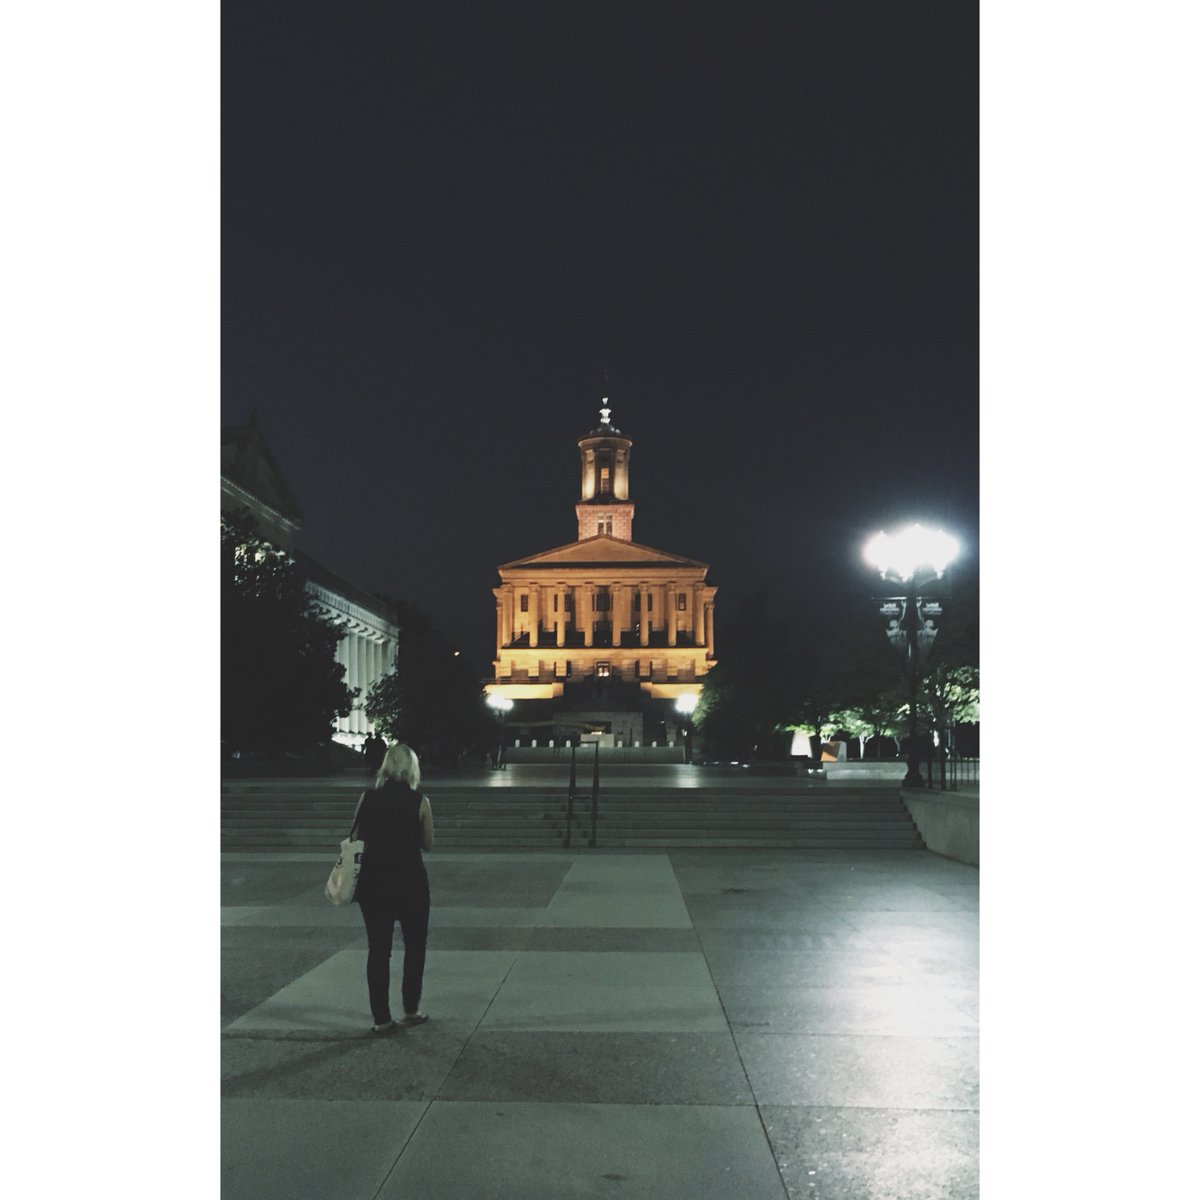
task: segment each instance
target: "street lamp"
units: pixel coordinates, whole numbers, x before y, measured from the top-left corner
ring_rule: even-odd
[[[698,702],[698,696],[694,693],[684,693],[677,697],[675,703],[676,710],[684,718],[684,727],[682,733],[685,745],[685,762],[691,763],[692,757],[691,732],[691,719]]]
[[[498,716],[501,724],[501,739],[496,758],[496,767],[500,769],[503,765],[503,754],[506,738],[505,732],[506,716],[512,709],[515,703],[509,697],[497,692],[490,692],[486,698],[486,702]]]
[[[935,634],[930,620],[918,627],[918,588],[941,576],[960,551],[958,539],[940,529],[930,529],[916,523],[890,534],[881,531],[870,539],[864,547],[864,558],[884,579],[903,584],[905,589],[899,621],[894,623],[894,642],[905,655],[909,700],[909,735],[908,768],[902,786],[914,788],[924,787],[925,783],[920,774],[917,744],[917,678],[923,642],[927,643]]]

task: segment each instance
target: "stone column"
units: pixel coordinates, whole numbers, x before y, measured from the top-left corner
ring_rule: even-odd
[[[704,645],[711,649],[712,645],[712,607],[711,603],[706,602],[704,606],[704,632],[705,634]]]
[[[358,635],[359,684],[361,690],[357,701],[359,718],[359,733],[365,733],[367,724],[365,714],[363,710],[370,682],[369,669],[369,643],[365,634],[361,632]]]
[[[497,657],[499,657],[500,650],[506,642],[504,626],[504,621],[503,604],[501,598],[496,598],[496,643]]]
[[[538,637],[539,633],[541,598],[541,586],[534,584],[529,589],[530,600],[529,605],[530,633],[530,647],[537,647],[539,643]]]
[[[348,639],[344,637],[338,640],[335,657],[336,662],[344,667],[343,682],[349,687]],[[349,730],[349,717],[339,717],[335,720],[338,732],[346,734]]]
[[[511,585],[506,585],[501,591],[500,603],[502,618],[502,645],[509,645],[513,640],[514,634],[513,609],[514,605],[513,601],[514,593]]]
[[[556,612],[555,619],[556,645],[560,648],[565,646],[566,614],[566,590],[562,585],[558,585],[555,591]]]
[[[696,584],[692,590],[692,601],[693,609],[692,613],[693,635],[695,643],[699,648],[705,644],[704,638],[703,588],[701,584]]]
[[[583,626],[585,647],[591,647],[593,643],[593,628],[596,617],[594,607],[595,587],[589,582],[580,590],[582,594],[580,598],[584,612]]]
[[[648,646],[651,621],[651,615],[649,611],[649,603],[650,589],[644,585],[638,585],[638,592],[640,599],[640,645],[644,647]]]
[[[677,585],[675,581],[669,581],[666,586],[666,609],[665,616],[667,627],[667,640],[669,646],[675,646],[677,642],[677,611],[676,607],[677,593]]]
[[[624,621],[623,608],[626,590],[622,583],[613,583],[610,588],[610,600],[611,608],[610,613],[613,647],[620,646],[625,626]]]

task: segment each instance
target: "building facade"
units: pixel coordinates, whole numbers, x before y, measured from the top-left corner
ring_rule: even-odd
[[[579,440],[581,478],[576,541],[499,566],[500,585],[493,591],[496,603],[496,650],[488,692],[514,701],[513,725],[541,728],[546,738],[576,734],[608,744],[647,744],[656,732],[670,740],[677,720],[675,702],[684,696],[699,697],[704,675],[715,663],[713,622],[716,588],[707,583],[708,564],[637,543],[632,538],[634,505],[630,497],[630,439],[611,423],[611,409],[603,407],[598,426]]]
[[[221,515],[249,514],[264,540],[287,552],[306,577],[306,588],[320,615],[338,626],[344,634],[337,646],[336,659],[345,669],[345,684],[359,690],[349,717],[337,718],[333,740],[358,749],[374,727],[362,709],[369,688],[393,669],[400,630],[392,606],[349,583],[295,546],[302,527],[302,514],[267,445],[255,415],[246,425],[223,429],[221,452]]]

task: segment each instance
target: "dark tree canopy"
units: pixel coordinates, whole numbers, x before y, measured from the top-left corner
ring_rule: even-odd
[[[732,624],[723,631],[718,663],[704,677],[704,686],[694,720],[703,741],[705,756],[746,758],[778,740],[778,729],[795,706],[796,662],[790,648],[787,627],[770,619],[766,595],[760,592],[744,599]]]
[[[344,668],[334,659],[340,635],[336,627],[318,615],[302,574],[286,554],[262,540],[248,517],[221,520],[221,734],[224,751],[303,752],[329,742],[335,717],[349,715],[355,693],[344,683]]]
[[[485,704],[480,679],[475,669],[423,612],[403,600],[389,599],[398,611],[401,630],[394,670],[377,683],[368,694],[365,707],[368,716],[390,741],[403,741],[412,747],[423,761],[451,765],[461,752],[480,753],[495,742],[495,720]]]

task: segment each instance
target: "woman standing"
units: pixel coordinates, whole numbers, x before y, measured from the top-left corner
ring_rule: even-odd
[[[355,899],[361,909],[368,940],[367,979],[374,1034],[388,1033],[399,1027],[390,1010],[390,962],[395,924],[400,923],[404,944],[402,991],[405,1025],[418,1025],[429,1019],[420,1009],[430,907],[429,885],[421,851],[433,848],[433,825],[429,800],[419,792],[420,770],[416,754],[405,744],[395,743],[388,748],[378,772],[375,788],[362,794],[357,819],[358,836],[365,842]]]

